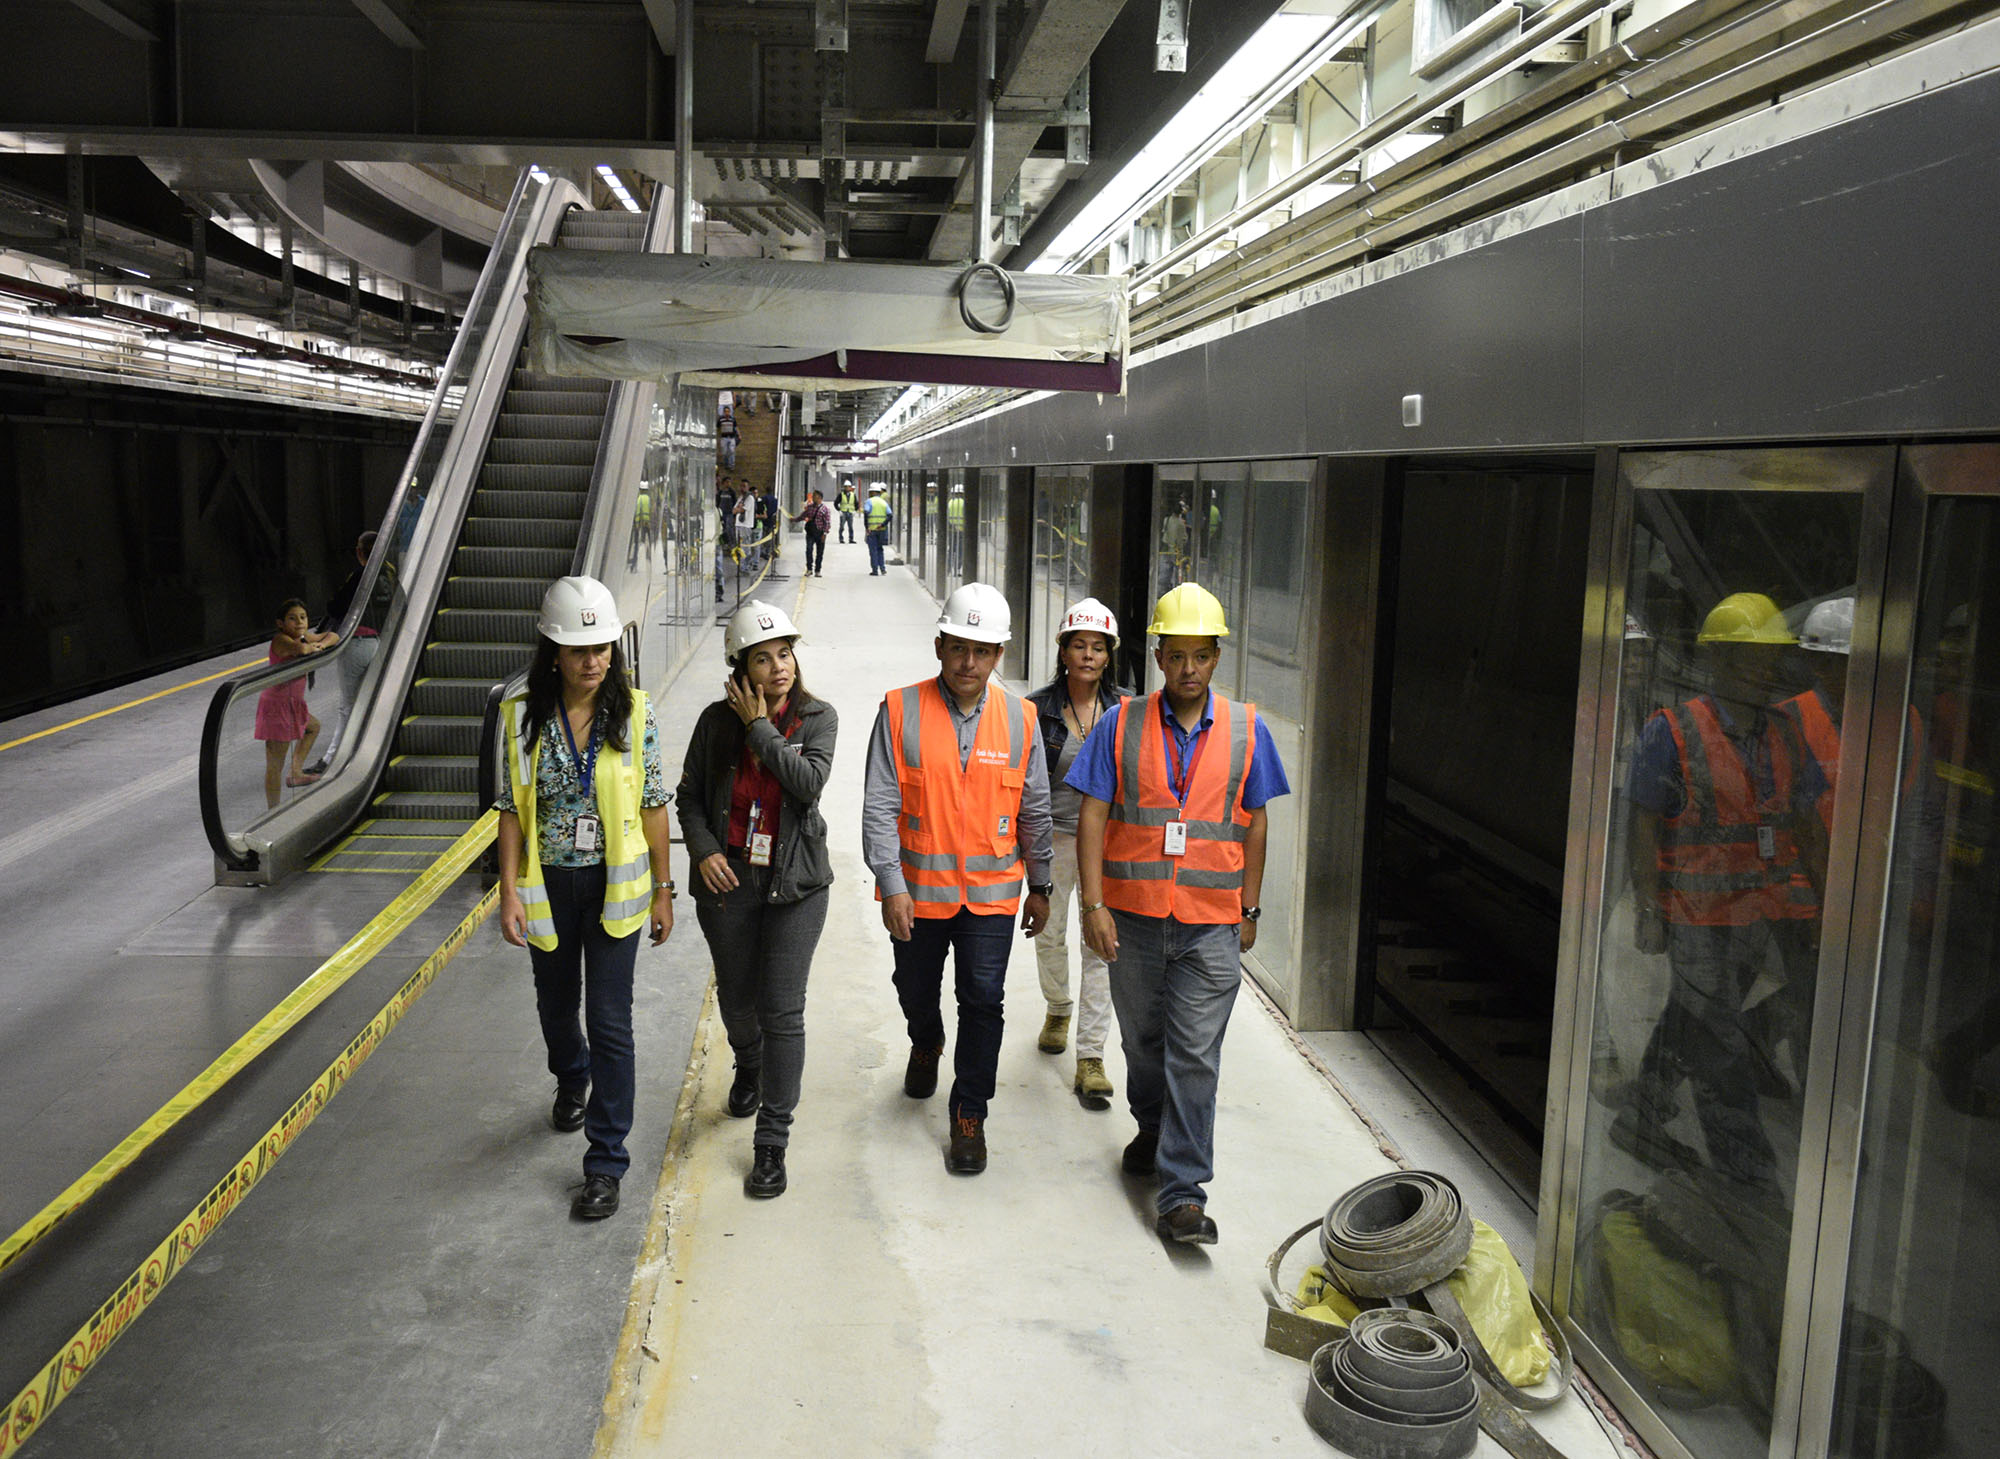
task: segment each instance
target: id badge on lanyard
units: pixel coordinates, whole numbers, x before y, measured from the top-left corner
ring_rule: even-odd
[[[1164,853],[1169,856],[1179,857],[1185,855],[1187,850],[1187,823],[1180,818],[1164,824]]]
[[[1165,824],[1163,850],[1168,857],[1184,857],[1187,853],[1188,827],[1186,821],[1186,799],[1191,790],[1195,770],[1206,747],[1206,734],[1191,748],[1184,765],[1172,766],[1180,772],[1178,786],[1173,786],[1170,770],[1170,785],[1179,803],[1174,820]],[[1173,759],[1171,743],[1169,747],[1170,765]]]
[[[579,787],[586,799],[593,798],[597,754],[599,745],[598,728],[594,722],[584,751],[579,751],[565,710],[561,715],[563,731],[576,769]],[[584,812],[577,817],[573,834],[573,850],[580,855],[601,855],[603,848],[603,830],[601,818],[593,812]]]
[[[594,813],[585,813],[578,816],[575,824],[573,846],[576,853],[589,855],[600,854],[602,846],[602,820]]]
[[[1762,860],[1771,861],[1776,859],[1777,852],[1774,827],[1766,825],[1759,825],[1756,830],[1758,853]]]
[[[747,853],[749,864],[758,867],[767,867],[772,863],[773,834],[762,832],[758,829],[761,819],[761,803],[753,802],[750,809],[748,824]]]

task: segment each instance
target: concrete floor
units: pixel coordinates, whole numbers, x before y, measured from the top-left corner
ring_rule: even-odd
[[[967,1180],[944,1171],[944,1097],[910,1102],[899,1089],[905,1042],[858,836],[862,749],[882,691],[930,674],[935,604],[905,572],[869,579],[862,546],[830,545],[827,577],[804,584],[806,680],[841,711],[844,737],[826,804],[839,879],[810,997],[808,1070],[783,1199],[744,1199],[751,1126],[721,1113],[729,1056],[705,994],[709,962],[687,898],[673,939],[641,958],[639,1115],[623,1212],[595,1227],[567,1220],[581,1138],[553,1135],[525,959],[487,927],[229,1222],[30,1441],[31,1456],[623,1455],[800,1453],[937,1455],[1329,1453],[1302,1421],[1303,1366],[1262,1350],[1262,1267],[1271,1248],[1353,1182],[1391,1167],[1374,1133],[1247,987],[1227,1038],[1212,1205],[1222,1244],[1170,1252],[1153,1236],[1151,1191],[1117,1170],[1129,1116],[1082,1111],[1068,1091],[1072,1063],[1034,1050],[1041,1010],[1031,949],[1017,947],[987,1174]],[[194,805],[193,757],[205,686],[0,753],[0,784],[17,828],[0,846],[11,895],[0,921],[0,1219],[9,1231],[120,1138],[361,925],[401,884],[389,878],[308,876],[271,892],[213,890]],[[412,932],[224,1095],[0,1281],[0,1401],[11,1395],[307,1082],[477,896],[467,878]],[[1444,1125],[1373,1044],[1353,1037],[1319,1049],[1413,1155],[1461,1179],[1475,1206],[1529,1257],[1533,1215]],[[659,706],[670,769],[720,676],[713,640]],[[1574,1395],[1537,1423],[1573,1459],[1619,1451]],[[0,743],[204,673],[189,670],[0,727]],[[789,607],[797,582],[771,585]]]

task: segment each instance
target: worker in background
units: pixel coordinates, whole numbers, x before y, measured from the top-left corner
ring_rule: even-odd
[[[321,754],[307,769],[307,774],[321,774],[329,767],[357,702],[361,683],[380,646],[379,633],[394,599],[397,580],[395,564],[386,557],[370,590],[368,603],[336,664],[342,696],[341,706]],[[347,615],[366,572],[379,533],[371,529],[360,534],[353,547],[354,567],[328,601],[320,629],[337,633]]]
[[[947,531],[946,535],[947,573],[955,579],[963,570],[963,540],[965,520],[964,486],[955,482],[950,490],[946,510]]]
[[[859,505],[856,490],[851,479],[842,481],[836,499],[836,509],[839,515],[839,542],[851,543],[855,541],[854,517]]]
[[[1036,1047],[1053,1056],[1065,1053],[1073,1009],[1077,1015],[1076,1062],[1073,1091],[1086,1109],[1107,1110],[1115,1091],[1104,1069],[1103,1054],[1112,1016],[1108,967],[1087,943],[1083,946],[1076,1000],[1070,996],[1067,932],[1069,907],[1077,889],[1077,831],[1082,795],[1064,780],[1097,723],[1133,691],[1113,685],[1110,661],[1118,640],[1117,619],[1103,603],[1088,597],[1070,608],[1057,628],[1057,665],[1051,683],[1029,697],[1037,709],[1050,778],[1054,841],[1053,879],[1055,890],[1049,922],[1035,941],[1041,988],[1048,1009]]]
[[[1646,1049],[1628,1101],[1609,1129],[1613,1142],[1653,1166],[1711,1167],[1745,1186],[1775,1194],[1779,1187],[1776,1153],[1763,1119],[1757,1084],[1759,1067],[1774,1068],[1772,1050],[1750,1036],[1745,1003],[1760,974],[1770,969],[1792,987],[1790,1002],[1811,1006],[1827,842],[1818,804],[1829,788],[1816,760],[1798,753],[1771,706],[1784,689],[1783,667],[1796,641],[1770,597],[1747,592],[1728,595],[1709,612],[1697,637],[1709,676],[1710,691],[1654,713],[1639,737],[1625,791],[1630,806],[1629,873],[1635,894],[1635,942],[1640,952],[1667,954],[1671,970],[1667,1002]],[[1666,1132],[1684,1081],[1691,1091],[1706,1158]]]
[[[1241,954],[1256,944],[1267,833],[1266,804],[1290,789],[1270,733],[1254,705],[1234,702],[1210,689],[1227,627],[1221,602],[1196,583],[1184,583],[1159,598],[1149,627],[1165,688],[1142,698],[1127,698],[1100,719],[1066,778],[1082,795],[1077,837],[1079,895],[1085,941],[1106,963],[1127,1066],[1127,1100],[1139,1130],[1123,1152],[1122,1166],[1130,1175],[1157,1175],[1157,1231],[1180,1244],[1214,1244],[1218,1228],[1206,1210],[1206,1185],[1213,1177],[1213,1140],[1221,1047],[1241,976]]]
[[[623,619],[609,589],[590,577],[570,576],[553,583],[544,596],[525,692],[501,705],[508,781],[498,801],[499,925],[506,942],[529,948],[548,1068],[557,1084],[549,1121],[558,1132],[585,1131],[584,1184],[571,1205],[574,1218],[595,1221],[617,1211],[635,1100],[633,989],[639,931],[649,927],[654,946],[666,940],[674,921],[667,791],[655,722],[646,693],[629,684],[618,639]]]
[[[870,562],[870,575],[886,575],[885,551],[888,529],[893,515],[889,504],[886,486],[879,482],[871,485],[864,515],[864,522]]]
[[[1051,832],[1048,774],[1034,708],[992,682],[1011,635],[1011,610],[996,588],[974,582],[957,589],[945,602],[934,647],[941,668],[938,677],[889,692],[878,714],[867,754],[862,834],[864,858],[873,874],[894,956],[894,980],[911,1044],[904,1080],[905,1095],[922,1100],[934,1093],[945,1042],[940,996],[946,953],[952,956],[958,1020],[949,1108],[948,1170],[977,1175],[988,1163],[984,1126],[994,1089],[1003,1029],[1003,994],[1015,912],[1029,938],[1039,934],[1049,915]]]
[[[824,501],[822,491],[814,488],[809,494],[809,500],[798,513],[791,516],[789,521],[803,526],[806,539],[806,556],[805,571],[807,575],[823,576],[824,545],[831,525],[831,511]]]

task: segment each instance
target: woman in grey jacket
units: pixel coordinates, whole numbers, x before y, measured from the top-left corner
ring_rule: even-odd
[[[780,608],[754,599],[744,604],[725,630],[725,650],[732,670],[722,699],[703,710],[687,750],[677,800],[690,860],[697,918],[712,951],[719,1007],[734,1055],[735,1074],[726,1105],[731,1116],[758,1115],[745,1191],[750,1197],[773,1198],[786,1190],[785,1152],[803,1075],[805,983],[825,919],[833,877],[818,800],[830,772],[837,732],[837,713],[805,690],[792,649],[799,633]]]

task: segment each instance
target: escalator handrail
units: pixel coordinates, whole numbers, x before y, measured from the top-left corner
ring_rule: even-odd
[[[526,249],[510,256],[497,246],[490,250],[448,357],[445,370],[391,501],[360,584],[342,622],[342,640],[332,651],[314,655],[303,669],[294,661],[254,668],[222,682],[213,694],[204,724],[198,777],[203,828],[220,863],[234,871],[256,870],[261,860],[255,848],[239,847],[224,825],[220,807],[218,767],[223,726],[230,705],[248,694],[330,665],[355,641],[352,631],[366,610],[400,516],[406,510],[444,397],[468,347],[484,354],[494,326],[507,315],[507,299],[496,300],[484,328],[474,330],[466,325],[480,318],[493,294],[514,277]],[[412,528],[403,561],[419,563],[435,534],[439,486],[444,486],[464,454],[454,449],[463,430],[483,424],[468,419],[475,380],[467,379],[467,390],[426,490],[422,514]],[[523,169],[495,239],[507,239],[522,207],[528,206],[529,171]],[[409,574],[404,574],[396,586],[396,634],[410,630]],[[329,786],[332,774],[288,805],[296,805]],[[531,204],[537,206],[555,193],[544,185]],[[351,708],[348,717],[350,735],[359,716]],[[500,398],[496,395],[486,415],[497,413]],[[428,615],[416,630],[428,630]]]

